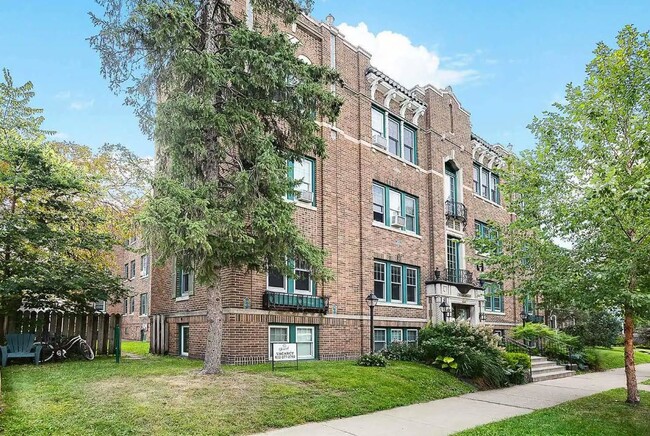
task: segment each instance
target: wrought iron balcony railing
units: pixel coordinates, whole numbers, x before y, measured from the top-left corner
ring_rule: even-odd
[[[445,269],[441,271],[436,269],[434,273],[434,278],[426,282],[431,284],[440,283],[444,283],[453,285],[463,294],[467,294],[472,289],[482,289],[482,284],[474,279],[473,273],[471,271],[460,269]]]
[[[329,298],[307,295],[295,294],[291,294],[280,292],[265,291],[263,298],[263,308],[269,310],[282,310],[295,311],[314,312],[326,314],[329,308]]]
[[[544,317],[543,315],[527,314],[525,318],[526,322],[535,323],[544,323]]]
[[[448,219],[454,219],[461,222],[465,225],[467,222],[467,210],[466,206],[462,203],[450,200],[445,201],[445,217]]]

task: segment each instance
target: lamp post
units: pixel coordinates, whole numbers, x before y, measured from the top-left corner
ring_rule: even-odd
[[[370,309],[370,354],[374,353],[374,307],[376,306],[379,299],[373,292],[366,297],[366,301]]]
[[[447,322],[447,318],[449,314],[449,305],[445,302],[447,301],[443,300],[439,307],[440,307],[441,310],[443,315],[443,321],[446,322]]]
[[[526,324],[527,316],[527,312],[525,310],[522,310],[521,314],[520,312],[521,319],[522,317],[523,326],[527,325]]]

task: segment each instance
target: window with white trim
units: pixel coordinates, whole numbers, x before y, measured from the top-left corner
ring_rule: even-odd
[[[289,343],[289,326],[269,326],[269,358],[271,358],[273,353],[272,349],[274,343]]]
[[[180,324],[179,327],[179,354],[182,356],[189,356],[189,324]]]
[[[271,267],[267,272],[267,290],[275,292],[285,292],[291,294],[316,295],[315,283],[312,274],[311,267],[307,262],[298,259],[294,261],[290,261],[288,265],[293,266],[295,277],[286,276]]]
[[[386,346],[386,339],[387,341],[386,333],[386,329],[379,329],[375,328],[374,331],[373,352],[377,352],[382,350],[387,347]]]
[[[311,359],[315,358],[315,340],[314,327],[308,326],[310,327],[296,326],[296,339],[298,358],[301,359]]]
[[[386,149],[391,154],[400,157],[409,162],[417,164],[417,129],[403,120],[389,114],[383,109],[373,106],[371,110],[371,127],[373,136],[381,136],[385,141],[385,145],[381,147]]]
[[[386,264],[382,262],[378,262],[374,261],[374,293],[376,297],[380,300],[385,300],[386,272]]]
[[[406,332],[406,342],[409,344],[417,344],[418,340],[418,330],[416,329],[407,329]]]
[[[149,267],[150,262],[149,255],[145,254],[141,256],[141,277],[147,277],[149,274]]]
[[[135,260],[131,260],[130,265],[130,278],[135,278],[136,274],[136,262]]]
[[[403,264],[385,260],[376,259],[374,262],[374,270],[373,293],[382,301],[400,304],[419,304],[420,298],[419,286],[420,278],[419,276],[420,272],[418,267]]]
[[[391,343],[400,342],[404,341],[403,340],[403,331],[400,329],[392,329],[391,332]]]
[[[289,161],[288,164],[289,177],[297,182],[294,192],[288,194],[287,197],[290,200],[296,200],[304,203],[308,203],[315,206],[316,202],[316,191],[315,160],[311,158],[305,157],[300,160]]]
[[[94,303],[94,307],[95,311],[100,312],[106,312],[106,301],[104,300],[99,300],[101,301],[97,301]]]
[[[177,298],[181,297],[185,297],[193,294],[194,279],[193,274],[191,271],[177,267],[176,272],[176,278],[175,295]]]
[[[500,182],[499,175],[475,163],[473,167],[473,183],[474,193],[486,199],[495,203],[500,204],[500,191],[499,186]]]
[[[147,315],[148,313],[148,294],[144,293],[140,295],[140,315]]]
[[[388,227],[396,227],[406,231],[419,234],[419,205],[418,198],[381,184],[377,182],[373,182],[372,190],[373,200],[373,221],[384,225]],[[401,224],[392,217],[403,217]],[[389,214],[385,213],[388,208]]]

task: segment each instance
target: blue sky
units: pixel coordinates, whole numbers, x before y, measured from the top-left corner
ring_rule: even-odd
[[[650,17],[646,1],[530,1],[346,0],[317,0],[312,16],[321,20],[331,12],[342,31],[355,40],[370,45],[378,66],[409,87],[424,80],[443,87],[450,83],[463,106],[472,114],[473,130],[490,142],[512,143],[516,150],[532,147],[533,138],[526,128],[532,117],[549,108],[552,102],[562,98],[566,83],[583,81],[585,67],[598,40],[613,44],[618,31],[624,24],[633,24],[643,31],[650,29]],[[126,145],[141,155],[153,155],[153,145],[139,130],[138,123],[130,108],[122,106],[122,98],[111,93],[105,80],[101,77],[99,59],[85,39],[95,32],[86,12],[99,9],[91,0],[46,1],[42,0],[0,0],[0,67],[9,68],[17,84],[32,80],[37,94],[34,105],[45,109],[46,128],[59,131],[59,138],[98,147],[106,142]]]

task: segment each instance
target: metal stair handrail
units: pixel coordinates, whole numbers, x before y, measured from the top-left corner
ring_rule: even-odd
[[[529,346],[524,343],[509,337],[503,336],[502,339],[502,345],[504,349],[508,352],[522,352],[528,354],[530,363],[529,368],[529,376],[532,381],[532,352],[533,348]]]

